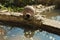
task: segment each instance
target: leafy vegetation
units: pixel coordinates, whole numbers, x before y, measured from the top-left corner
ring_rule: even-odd
[[[14,7],[8,6],[10,7],[5,7],[5,5],[1,5],[0,3],[0,8],[1,10],[5,10],[17,12],[20,12],[25,8],[21,7]]]
[[[52,4],[56,5],[58,5],[56,6],[60,8],[60,0],[0,0],[0,4],[3,4],[1,5],[0,5],[0,9],[8,9],[10,11],[15,11],[19,12],[22,11],[24,6],[29,5],[37,4],[50,5],[54,5]]]

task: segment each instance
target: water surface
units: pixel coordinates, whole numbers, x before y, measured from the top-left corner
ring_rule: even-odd
[[[43,31],[42,32],[40,30],[33,30],[28,28],[24,28],[22,29],[23,28],[13,27],[12,29],[11,26],[8,26],[8,25],[0,25],[0,28],[3,29],[4,31],[3,33],[0,33],[0,34],[2,34],[2,35],[0,35],[0,40],[60,40],[60,36],[58,35],[47,32],[49,32]],[[46,15],[46,18],[52,19],[60,22],[60,12],[59,12],[60,10],[55,10],[49,13],[43,13],[43,15]],[[4,33],[4,34],[3,34]]]

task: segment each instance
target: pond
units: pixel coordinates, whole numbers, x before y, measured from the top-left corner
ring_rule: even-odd
[[[38,30],[34,30],[27,28],[25,28],[13,27],[6,25],[0,25],[0,30],[1,28],[3,32],[1,34],[0,32],[0,40],[60,40],[60,36],[55,34],[50,33],[45,31]],[[60,21],[60,10],[55,10],[53,11],[48,13],[44,13],[42,14],[47,16],[45,17],[51,19],[58,21]],[[1,32],[1,29],[0,31]]]

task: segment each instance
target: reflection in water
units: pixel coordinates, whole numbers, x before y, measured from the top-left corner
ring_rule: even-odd
[[[33,29],[33,28],[18,28],[18,27],[11,28],[11,26],[7,26],[7,25],[0,25],[0,40],[60,40],[60,36],[54,34],[52,34],[45,31],[41,31],[40,29]],[[46,14],[46,17],[49,18],[60,21],[60,16],[59,13],[54,13],[52,14],[52,13],[49,14],[49,13]],[[54,14],[56,14],[54,15]],[[57,14],[57,15],[56,15]]]
[[[48,13],[44,13],[42,14],[47,16],[45,17],[47,18],[55,20],[60,21],[60,10],[55,10],[53,11]]]
[[[60,16],[57,16],[50,18],[58,21],[60,21]]]
[[[0,28],[0,35],[4,36],[5,35],[5,31],[1,26]]]
[[[2,37],[0,36],[1,39],[0,40],[59,40],[60,39],[60,36],[58,36],[54,34],[52,34],[45,31],[40,32],[39,30],[32,30],[31,29],[29,30],[29,28],[27,29],[26,28],[22,29],[17,27],[15,27],[10,30],[10,27],[7,27],[5,26],[3,28],[5,27],[6,31],[7,31],[6,34]],[[2,26],[3,26],[3,25]],[[8,30],[8,31],[7,30]]]
[[[35,32],[36,31],[25,29],[24,32],[25,37],[29,38],[33,37],[33,36]]]
[[[2,28],[4,27],[0,25],[0,40],[5,40],[4,36],[6,35],[6,32],[4,28]]]

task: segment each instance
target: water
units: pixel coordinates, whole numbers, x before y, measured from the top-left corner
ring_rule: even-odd
[[[8,26],[4,25],[0,25],[0,28],[4,30],[1,34],[0,32],[0,40],[60,40],[60,36],[55,34],[54,34],[44,31],[41,32],[40,30],[34,30],[27,28],[21,28],[15,27],[11,28],[11,26],[6,25]],[[43,15],[46,15],[46,19],[47,18],[55,20],[60,21],[60,14],[59,10],[54,10],[56,11],[53,11],[49,13],[45,14],[44,12]]]

